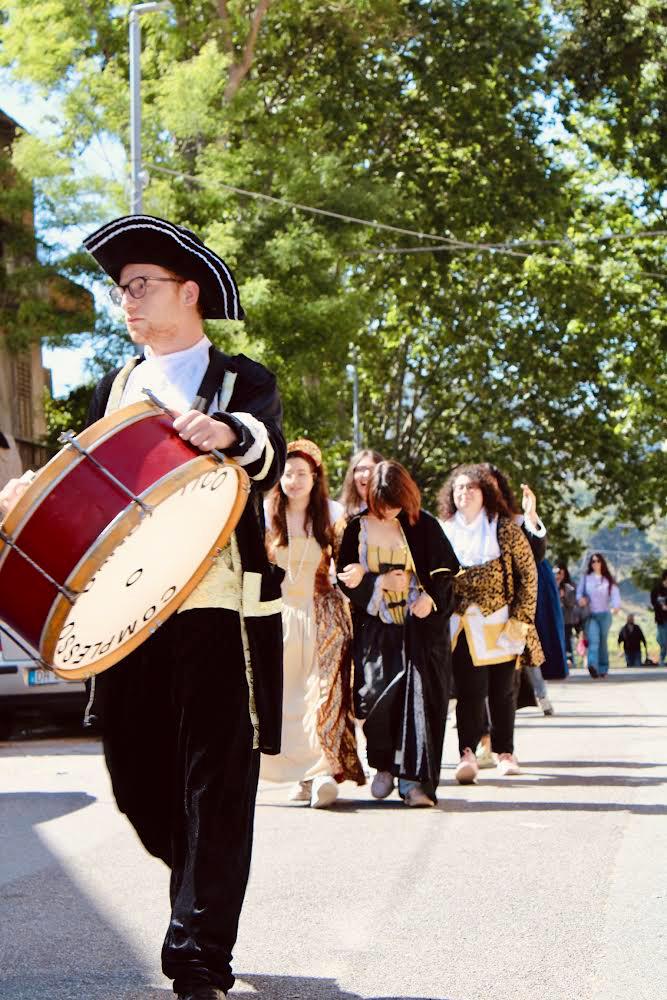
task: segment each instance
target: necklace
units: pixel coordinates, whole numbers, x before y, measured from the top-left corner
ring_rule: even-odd
[[[306,541],[303,547],[303,551],[295,575],[292,571],[291,546],[291,536],[289,526],[289,519],[286,513],[286,523],[288,546],[287,571],[287,576],[290,583],[295,583],[301,573],[305,559],[306,554],[308,550],[311,537],[311,526],[308,527],[306,533]]]

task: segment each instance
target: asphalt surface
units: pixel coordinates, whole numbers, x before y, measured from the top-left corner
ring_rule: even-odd
[[[287,802],[287,786],[262,785],[258,800],[253,868],[235,955],[236,986],[231,997],[265,1000],[539,1000],[662,1000],[667,994],[667,829],[664,787],[667,776],[667,670],[618,670],[605,682],[578,675],[549,687],[558,714],[549,719],[532,709],[518,714],[517,749],[525,772],[518,778],[498,778],[494,770],[483,771],[477,786],[459,787],[452,780],[457,733],[449,723],[438,809],[411,811],[395,797],[376,804],[367,789],[345,784],[336,807],[325,812]],[[159,956],[167,915],[167,869],[146,855],[113,802],[98,742],[64,736],[44,739],[22,739],[0,745],[0,1000],[168,1000],[171,985],[160,975]]]

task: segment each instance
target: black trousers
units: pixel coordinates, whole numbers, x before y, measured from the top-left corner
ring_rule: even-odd
[[[475,750],[482,735],[486,730],[486,697],[489,701],[490,730],[492,750],[497,753],[513,753],[514,747],[513,739],[515,715],[514,680],[516,659],[502,663],[485,666],[475,666],[472,662],[465,633],[461,631],[453,655],[453,672],[457,694],[456,714],[460,755],[467,748]]]
[[[198,985],[211,985],[228,992],[234,984],[230,963],[250,867],[255,802],[260,754],[252,749],[253,737],[239,616],[231,611],[204,608],[173,615],[153,637],[99,678],[105,756],[118,806],[127,815],[147,850],[171,867],[171,918],[161,953],[164,974],[174,980],[174,992],[187,992]]]

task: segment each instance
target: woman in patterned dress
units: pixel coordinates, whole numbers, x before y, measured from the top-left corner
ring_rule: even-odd
[[[399,794],[409,807],[434,806],[439,778],[450,681],[450,648],[448,624],[452,601],[452,578],[459,568],[455,556],[436,519],[421,509],[420,491],[405,469],[395,461],[383,461],[375,466],[368,486],[367,509],[351,518],[344,532],[338,559],[338,580],[354,607],[355,706],[357,718],[363,718],[369,764],[377,770],[370,789],[375,798],[382,799],[391,794],[397,777]]]
[[[342,514],[341,506],[328,498],[327,479],[319,447],[305,438],[288,443],[285,470],[278,487],[267,502],[267,545],[270,558],[286,572],[282,586],[283,612],[284,678],[281,754],[262,758],[261,777],[268,780],[295,782],[289,796],[291,800],[309,802],[314,809],[331,805],[338,796],[338,784],[347,778],[363,785],[365,778],[356,752],[351,687],[351,621],[346,601],[331,581],[333,525]]]
[[[537,597],[537,570],[530,546],[521,528],[516,523],[486,464],[459,465],[451,474],[439,494],[439,512],[443,529],[463,569],[454,582],[456,606],[451,621],[453,672],[457,695],[457,724],[460,760],[454,776],[460,784],[474,783],[479,769],[474,750],[482,735],[488,696],[491,723],[491,748],[498,756],[498,772],[503,775],[521,774],[514,750],[514,678],[522,656],[528,664],[541,664],[543,656],[534,623]]]

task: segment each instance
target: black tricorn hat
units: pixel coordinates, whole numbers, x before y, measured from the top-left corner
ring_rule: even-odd
[[[224,260],[208,247],[192,232],[160,218],[147,215],[130,215],[116,219],[97,230],[84,240],[83,244],[106,273],[118,284],[123,266],[130,264],[150,263],[169,269],[179,276],[198,283],[204,319],[244,320],[245,316],[234,275]]]

